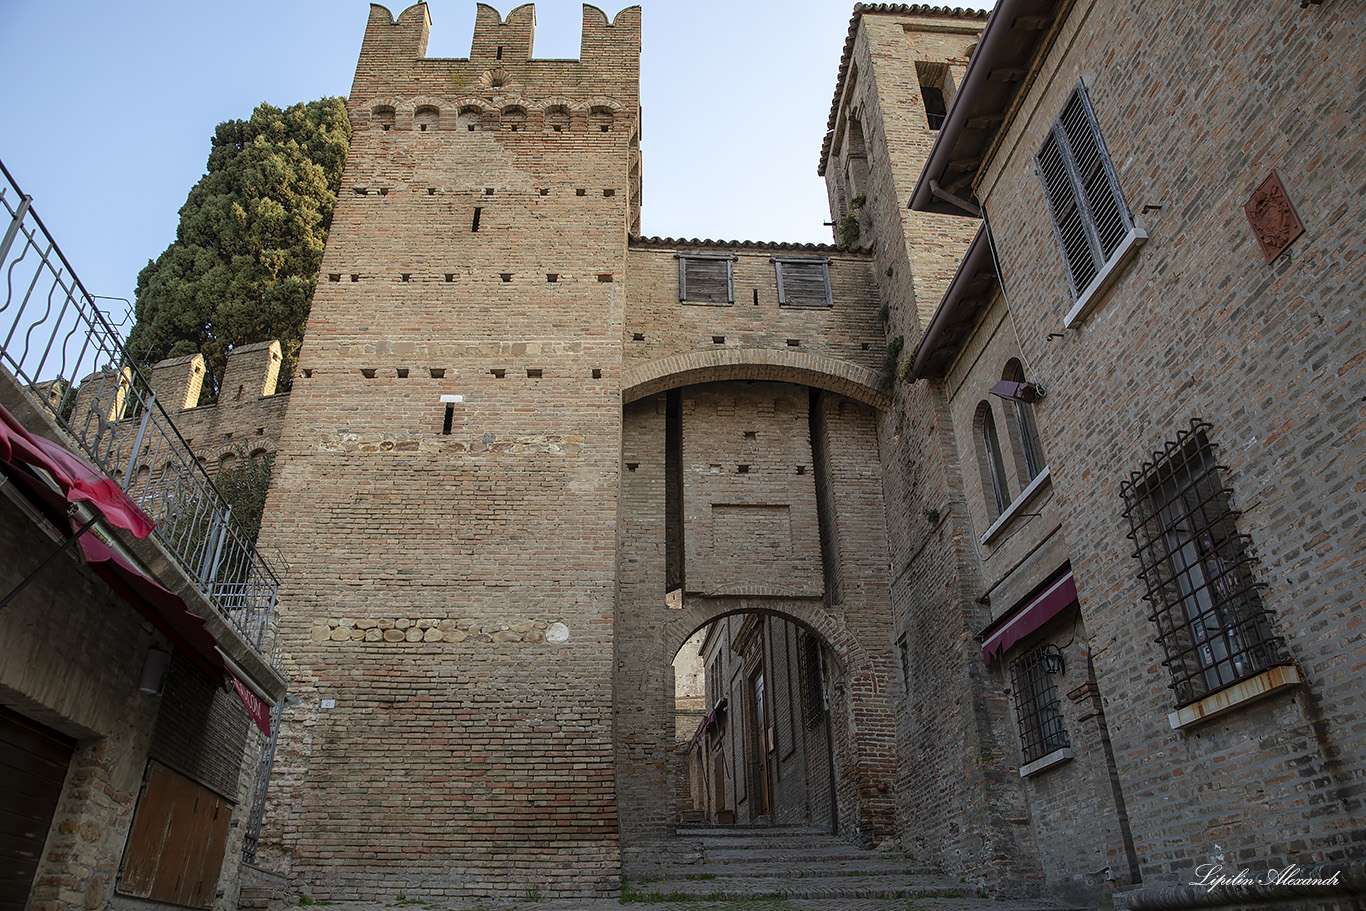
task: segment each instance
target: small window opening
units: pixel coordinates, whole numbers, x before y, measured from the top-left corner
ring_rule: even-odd
[[[931,130],[937,131],[942,127],[946,113],[946,106],[942,90],[937,86],[921,85],[922,98],[926,109],[927,124]]]
[[[448,403],[445,407],[442,431],[442,435],[450,435],[452,430],[454,408],[453,404]]]
[[[341,273],[329,273],[329,281],[334,282],[340,282],[341,278]]]
[[[411,273],[401,273],[401,282],[411,282]]]
[[[302,372],[305,378],[312,378],[313,374],[313,368],[304,368]]]
[[[432,188],[428,187],[427,189],[427,193],[430,197],[436,195],[436,188]]]
[[[401,379],[405,379],[409,377],[409,368],[397,368],[396,371],[397,377]]]
[[[361,368],[362,375],[366,378],[375,378],[376,374],[376,368]]]
[[[644,341],[645,337],[644,333],[638,332],[633,334],[633,341]]]
[[[626,463],[627,470],[631,472],[635,472],[639,467],[639,463]]]
[[[542,378],[543,374],[543,368],[527,368],[526,372],[527,378]]]
[[[445,368],[429,368],[429,374],[431,378],[436,379],[444,378],[446,372]]]
[[[379,188],[379,194],[382,196],[387,196],[389,193],[389,188],[385,187]]]
[[[596,280],[600,283],[613,283],[613,274],[609,273],[599,273]]]
[[[806,465],[797,465],[796,468],[796,475],[805,475],[806,471]]]
[[[714,344],[725,344],[725,336],[717,336],[715,335],[711,337]]]
[[[539,195],[544,196],[548,196],[550,191],[549,188],[539,188]]]
[[[350,276],[350,281],[354,283],[360,281],[360,275],[353,272]]]
[[[582,197],[586,196],[586,189],[580,188],[575,191],[577,197]]]
[[[425,132],[427,129],[428,125],[424,123],[420,124],[419,125],[419,131],[421,131]]]
[[[488,196],[492,196],[494,193],[494,188],[485,188],[484,195]]]
[[[559,275],[558,273],[547,273],[546,278],[547,283],[554,283],[558,281]]]
[[[495,378],[500,379],[505,378],[506,370],[502,368],[494,368],[489,371]]]
[[[613,188],[608,188],[603,190],[603,197],[614,197],[617,191]]]
[[[866,342],[861,343],[861,350],[869,350],[870,344]]]
[[[482,208],[480,207],[475,207],[472,222],[471,232],[478,232],[480,224]]]
[[[446,273],[444,276],[446,282],[450,283],[454,282],[455,278],[455,274],[451,273]]]
[[[757,431],[744,431],[744,439],[748,441],[753,441],[757,440]]]
[[[748,474],[750,470],[750,466],[747,464],[738,464],[737,467],[737,473],[742,474]]]
[[[789,339],[785,340],[788,347],[800,347],[800,340],[796,339]]]
[[[352,188],[355,195],[364,196],[368,194],[368,189],[365,187],[357,186]]]
[[[599,368],[594,368],[592,371],[592,379],[601,379],[602,375],[602,370]]]
[[[752,289],[753,305],[759,305],[758,293],[757,289]]]
[[[504,47],[500,45],[501,46],[497,46],[496,53],[496,59],[500,61],[503,57],[503,53]]]
[[[500,273],[500,277],[502,282],[507,283],[511,282],[513,277],[513,273]]]

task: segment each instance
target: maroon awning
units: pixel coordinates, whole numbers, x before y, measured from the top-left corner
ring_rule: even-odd
[[[720,718],[724,715],[728,707],[728,701],[723,697],[714,707],[700,725],[695,735],[695,739],[699,741],[704,737],[712,726],[718,722]]]
[[[97,511],[105,524],[127,530],[136,538],[145,538],[155,525],[111,478],[61,445],[30,433],[4,406],[0,404],[0,466],[23,485],[54,520],[61,515],[67,504],[87,503]],[[269,706],[227,666],[202,618],[187,609],[184,600],[149,577],[117,553],[93,528],[80,535],[79,543],[89,567],[218,685],[230,678],[249,715],[266,734],[270,735]],[[73,532],[85,524],[71,518]],[[53,490],[44,475],[59,487]]]
[[[1018,642],[1037,630],[1077,600],[1077,592],[1070,566],[1031,596],[1026,598],[983,631],[983,644],[982,651],[984,663],[988,666]]]

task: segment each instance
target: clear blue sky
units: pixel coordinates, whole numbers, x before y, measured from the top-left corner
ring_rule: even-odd
[[[261,101],[280,106],[348,92],[368,12],[365,0],[233,0],[226,2],[0,0],[0,80],[7,110],[0,120],[0,157],[26,193],[92,294],[132,298],[137,272],[173,239],[179,206],[203,170],[215,124],[248,115]],[[643,230],[648,234],[725,239],[829,241],[824,185],[815,171],[853,0],[643,0],[642,82],[644,179]],[[577,58],[582,5],[567,0],[537,2],[536,57]],[[475,0],[431,0],[430,57],[467,57],[475,15]],[[601,6],[610,18],[629,4],[612,1]],[[114,317],[124,305],[102,302]],[[505,15],[517,4],[493,3]],[[407,3],[389,5],[395,16]]]

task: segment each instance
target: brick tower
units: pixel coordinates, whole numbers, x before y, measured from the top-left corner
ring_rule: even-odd
[[[506,17],[480,3],[469,60],[425,59],[429,11],[418,3],[398,16],[372,5],[349,103],[355,131],[293,393],[263,543],[279,548],[291,568],[282,596],[283,637],[295,703],[285,715],[268,843],[279,844],[282,864],[312,893],[388,897],[407,888],[435,896],[571,894],[615,889],[620,875],[612,738],[613,648],[624,278],[628,231],[638,229],[640,11],[629,7],[612,21],[585,5],[581,60],[531,60],[535,9],[524,4]]]

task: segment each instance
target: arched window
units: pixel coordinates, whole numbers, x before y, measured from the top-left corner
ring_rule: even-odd
[[[382,105],[374,108],[372,114],[372,122],[381,130],[386,132],[394,129],[396,122],[396,115],[395,110],[392,106]]]
[[[482,109],[473,105],[466,105],[460,108],[457,119],[457,123],[458,127],[470,131],[475,131],[481,128],[482,124]]]
[[[516,132],[524,130],[526,121],[526,113],[524,109],[518,106],[509,106],[502,111],[502,123],[504,127],[510,131]]]
[[[990,403],[983,400],[978,406],[976,420],[978,434],[979,464],[987,504],[993,519],[1003,513],[1011,501],[1009,494],[1001,448]]]
[[[589,115],[589,122],[590,130],[597,130],[601,132],[609,132],[613,129],[614,115],[610,108],[603,106],[595,106],[591,108]]]
[[[553,105],[545,110],[545,122],[547,127],[556,132],[568,131],[570,122],[570,116],[568,108],[563,105]]]
[[[1046,463],[1036,423],[1032,404],[1015,399],[1007,399],[1007,419],[1015,449],[1019,455],[1018,469],[1027,482],[1034,480],[1045,469]],[[1019,360],[1011,359],[1005,368],[1002,379],[1017,383],[1026,383],[1024,369]]]
[[[440,113],[436,107],[428,105],[417,107],[414,117],[415,129],[420,132],[434,131],[439,129]]]

